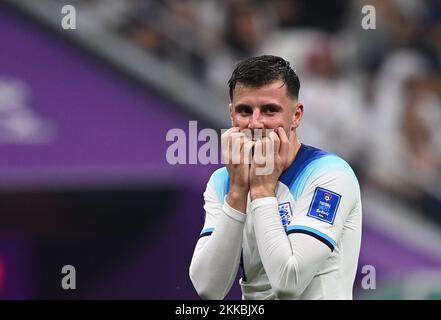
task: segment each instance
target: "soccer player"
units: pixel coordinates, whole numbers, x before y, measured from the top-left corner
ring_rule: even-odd
[[[222,135],[222,140],[230,146],[234,137],[249,128],[253,133],[257,129],[263,130],[262,138],[243,136],[240,140],[240,151],[243,156],[254,147],[251,163],[247,162],[245,157],[240,157],[240,163],[231,161],[233,147],[226,147],[227,161],[226,166],[215,171],[209,180],[204,195],[205,222],[194,252],[189,271],[192,282],[199,295],[205,299],[223,299],[230,289],[240,266],[243,272],[240,281],[243,299],[352,299],[352,293],[360,249],[362,213],[359,184],[350,166],[338,156],[302,143],[297,138],[296,130],[301,121],[304,109],[298,98],[300,81],[288,62],[279,57],[266,55],[243,60],[237,65],[229,81],[230,102],[229,109],[233,127]],[[266,174],[257,174],[258,170],[266,166],[270,161],[274,170]],[[271,152],[265,151],[268,144],[272,145]],[[263,149],[260,153],[255,150],[259,147]]]

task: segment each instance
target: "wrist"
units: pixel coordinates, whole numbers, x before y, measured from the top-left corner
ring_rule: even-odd
[[[234,197],[243,197],[243,196],[247,197],[249,190],[249,186],[246,186],[235,183],[232,183],[232,181],[230,181],[229,190],[229,194]]]
[[[227,204],[231,207],[240,212],[245,214],[246,212],[247,200],[248,194],[248,190],[240,188],[239,189],[235,188],[231,188],[228,193],[226,199]]]
[[[253,187],[250,189],[250,193],[251,201],[252,201],[256,199],[270,197],[275,197],[275,190],[271,188]]]
[[[248,195],[248,192],[243,190],[236,190],[230,189],[227,195],[228,198],[232,200],[237,200],[246,199]]]

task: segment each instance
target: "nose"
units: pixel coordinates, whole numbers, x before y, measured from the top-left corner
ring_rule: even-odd
[[[248,128],[252,130],[255,129],[263,129],[264,127],[264,125],[262,121],[260,111],[258,110],[254,110],[252,115],[249,119],[249,121]]]

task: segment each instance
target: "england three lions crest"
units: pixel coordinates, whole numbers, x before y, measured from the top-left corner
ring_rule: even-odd
[[[290,223],[292,219],[292,212],[290,202],[286,202],[278,205],[279,212],[283,226],[284,226],[285,230]]]

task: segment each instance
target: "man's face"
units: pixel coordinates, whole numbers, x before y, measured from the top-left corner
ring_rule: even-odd
[[[282,80],[277,80],[269,84],[261,87],[256,87],[246,86],[238,82],[233,92],[233,98],[230,107],[230,114],[233,126],[242,129],[250,129],[254,134],[254,129],[262,129],[262,136],[266,137],[266,129],[271,129],[275,130],[279,127],[283,127],[288,136],[290,135],[290,130],[292,126],[297,127],[301,119],[303,112],[303,106],[287,94],[287,88]]]

